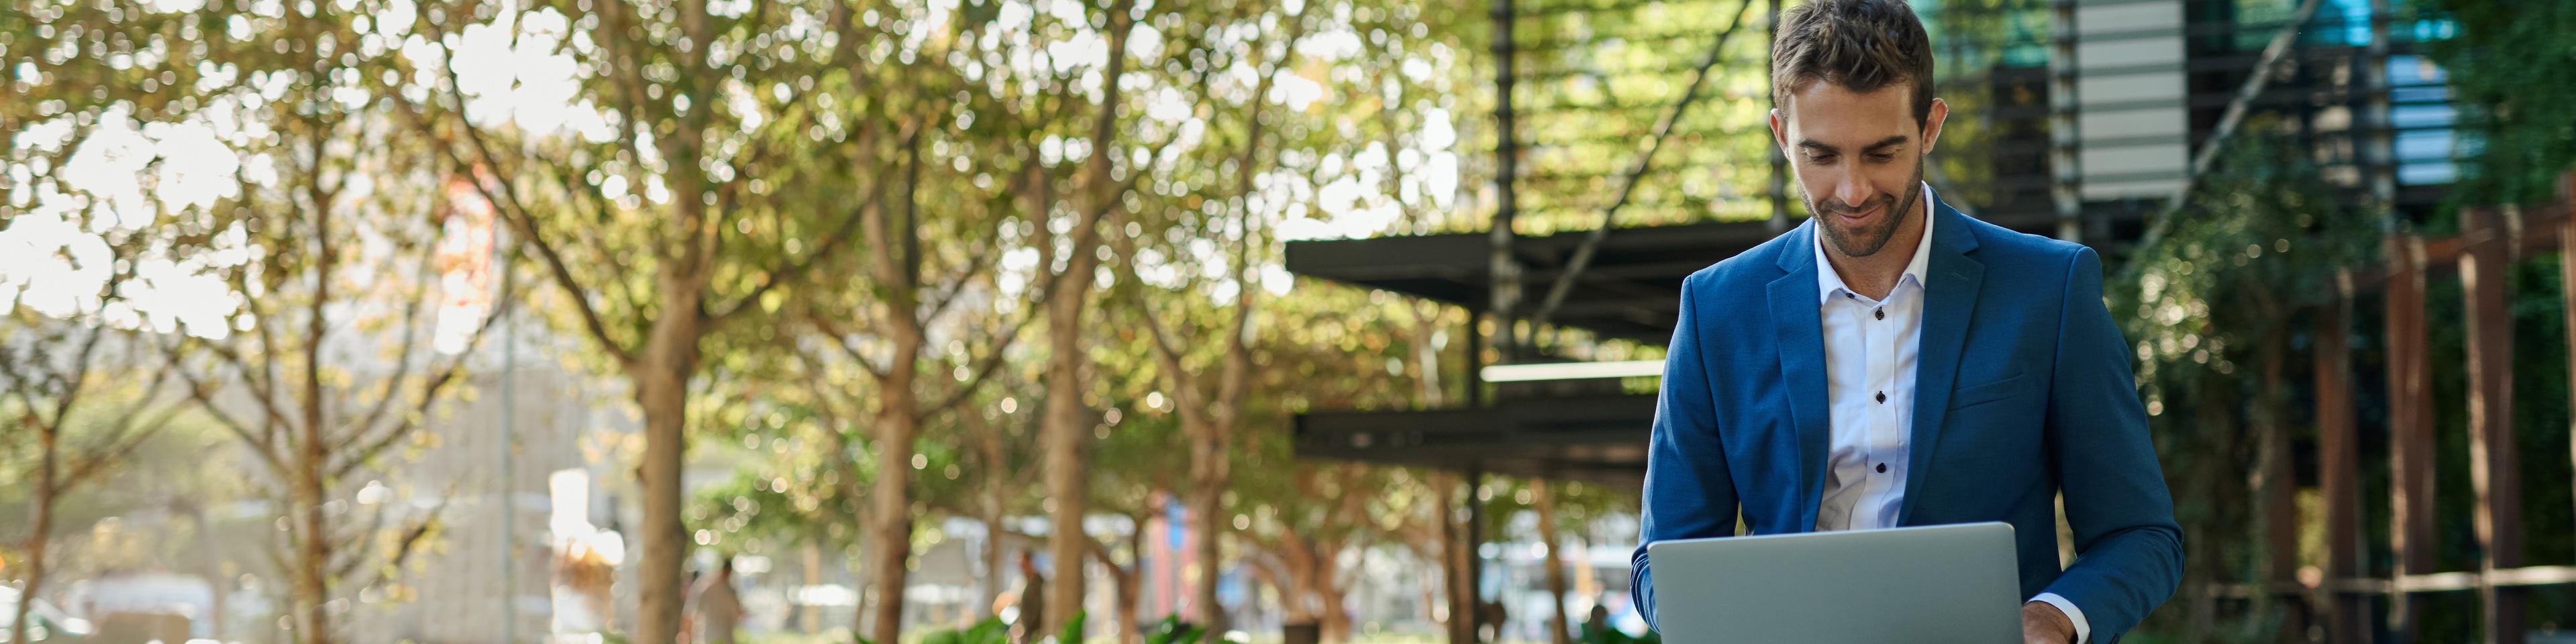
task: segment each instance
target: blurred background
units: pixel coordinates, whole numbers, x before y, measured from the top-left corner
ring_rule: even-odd
[[[1805,214],[1764,131],[1768,39],[1783,0],[529,0],[12,0],[0,14],[0,561],[0,641],[324,643],[1025,642],[1618,642],[1653,638],[1628,602],[1627,575],[1656,380],[1682,277],[1794,226]],[[2131,642],[2576,642],[2576,448],[2570,447],[2576,168],[2576,3],[2485,0],[1920,0],[1953,116],[1926,179],[1973,217],[2099,248],[2189,548],[2186,581]]]

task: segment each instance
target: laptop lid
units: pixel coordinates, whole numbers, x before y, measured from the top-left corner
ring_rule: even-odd
[[[1658,627],[1666,641],[1682,644],[1888,642],[1987,644],[2020,641],[2020,598],[2012,526],[1998,522],[1872,530],[1666,541],[1649,544]]]

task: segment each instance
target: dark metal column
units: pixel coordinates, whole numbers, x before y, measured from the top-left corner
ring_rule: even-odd
[[[1517,214],[1515,189],[1519,173],[1519,163],[1514,111],[1515,63],[1514,26],[1516,19],[1513,0],[1493,0],[1491,15],[1494,30],[1492,50],[1496,66],[1496,186],[1498,202],[1490,227],[1492,291],[1489,308],[1495,315],[1497,337],[1492,340],[1502,363],[1511,363],[1516,356],[1518,344],[1517,327],[1521,286],[1517,259],[1513,252],[1515,236],[1512,226]]]
[[[1481,627],[1484,623],[1482,585],[1484,562],[1481,552],[1485,539],[1485,474],[1481,465],[1471,466],[1466,476],[1468,487],[1466,501],[1468,505],[1467,542],[1466,552],[1468,559],[1466,574],[1468,583],[1467,594],[1469,608],[1467,626],[1471,641],[1481,641]]]
[[[1483,408],[1488,402],[1481,370],[1484,365],[1484,333],[1481,327],[1487,316],[1484,310],[1470,308],[1466,331],[1466,368],[1465,381],[1467,406],[1471,408]]]
[[[2071,241],[2081,241],[2081,178],[2077,91],[2077,0],[2054,0],[2052,7],[2052,47],[2048,65],[2050,82],[2049,95],[2049,116],[2051,195],[2058,219],[2057,238]]]
[[[2390,54],[2389,22],[2391,9],[2389,0],[2370,0],[2370,39],[2364,59],[2366,79],[2359,85],[2367,91],[2364,111],[2358,121],[2367,131],[2358,155],[2375,205],[2393,218],[2396,192],[2396,173],[2388,61]]]

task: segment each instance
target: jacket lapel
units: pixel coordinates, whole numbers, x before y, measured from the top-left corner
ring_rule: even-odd
[[[1768,283],[1769,305],[1782,374],[1787,385],[1798,450],[1800,520],[1796,525],[1782,527],[1785,532],[1813,531],[1821,499],[1821,486],[1831,428],[1821,324],[1817,269],[1809,236],[1815,234],[1815,223],[1810,221],[1793,230],[1779,255],[1778,266],[1787,274]]]
[[[1970,255],[1978,245],[1966,216],[1936,199],[1934,216],[1938,217],[1926,272],[1926,298],[1918,348],[1917,374],[1906,488],[1900,510],[1899,525],[1909,525],[1934,457],[1957,374],[1974,309],[1980,295],[1984,266]]]

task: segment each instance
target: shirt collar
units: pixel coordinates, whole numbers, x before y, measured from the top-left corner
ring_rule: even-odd
[[[1933,209],[1933,195],[1927,183],[1921,183],[1922,202],[1925,215],[1923,233],[1899,281],[1899,287],[1909,281],[1919,286],[1927,284],[1924,277],[1928,266],[1928,250],[1933,237],[1933,228],[1936,222]],[[1817,229],[1811,236],[1811,244],[1818,270],[1820,303],[1828,300],[1833,294],[1850,290],[1830,262],[1821,245],[1822,223],[1816,222]]]

